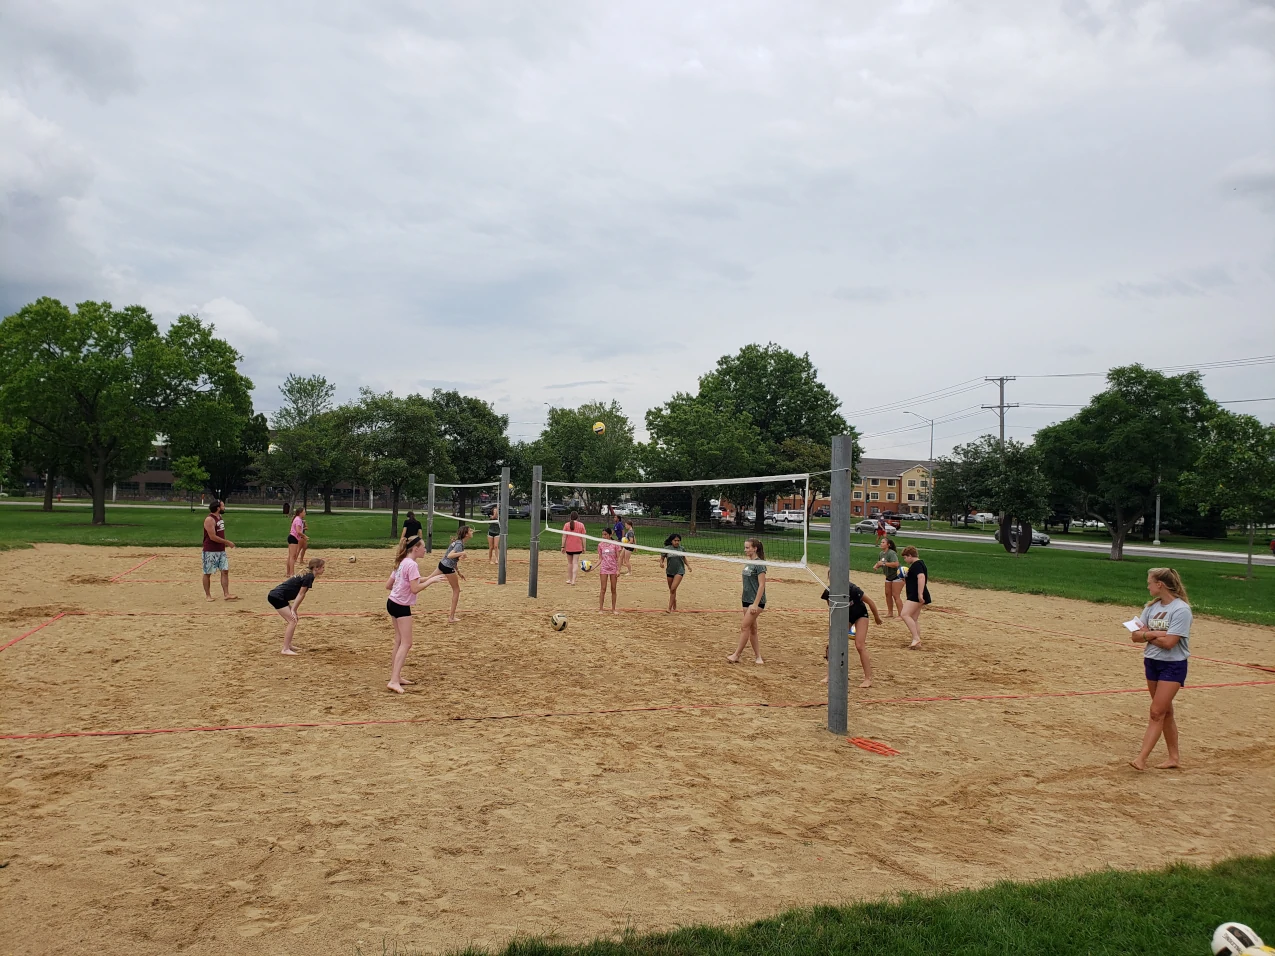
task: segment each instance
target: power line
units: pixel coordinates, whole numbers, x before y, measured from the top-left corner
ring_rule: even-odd
[[[851,411],[844,414],[849,418],[860,418],[883,413],[904,408],[910,405],[927,403],[959,395],[982,387],[982,379],[972,379],[958,384],[919,395],[910,397],[892,403]]]
[[[1208,370],[1271,364],[1275,363],[1275,355],[1266,355],[1223,360],[1213,362],[1161,367],[1154,370],[1162,372],[1206,371]],[[1026,375],[1019,376],[1025,379],[1058,378],[1107,377],[1108,372],[1083,372],[1079,373],[1057,373]]]

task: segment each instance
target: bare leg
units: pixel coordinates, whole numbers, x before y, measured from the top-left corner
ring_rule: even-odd
[[[288,552],[286,560],[286,576],[291,577],[294,573],[298,557],[299,544],[288,544]]]
[[[1140,754],[1129,763],[1137,770],[1145,770],[1148,757],[1164,732],[1165,719],[1172,711],[1173,699],[1181,688],[1181,684],[1171,681],[1148,681],[1148,689],[1152,698],[1147,729],[1144,734]],[[1169,764],[1176,766],[1176,754],[1171,753]]]
[[[901,617],[904,603],[903,597],[904,583],[901,579],[892,583],[894,601],[895,609]]]
[[[396,635],[396,643],[391,675],[387,688],[401,695],[404,691],[400,678],[406,657],[412,646],[412,620],[411,615],[394,619]]]
[[[1165,717],[1163,731],[1163,736],[1168,754],[1168,759],[1157,765],[1157,769],[1174,769],[1179,767],[1180,763],[1179,740],[1174,708],[1171,702]]]
[[[607,584],[607,576],[599,574],[600,589],[599,594],[599,613],[603,613]]]
[[[280,653],[291,656],[298,653],[292,646],[292,641],[298,622],[297,613],[289,606],[277,610],[286,623],[283,646]]]
[[[749,618],[751,608],[745,608],[741,620],[740,635],[737,647],[733,654],[729,655],[726,659],[731,663],[738,663],[741,654],[749,642],[750,636]]]
[[[458,574],[446,575],[452,590],[450,610],[448,621],[450,623],[455,623],[459,620],[456,614],[460,591]]]
[[[207,601],[213,601],[214,599],[211,595],[211,574],[203,574],[203,588]]]
[[[237,596],[230,594],[229,587],[229,571],[220,571],[221,580],[221,584],[224,600],[238,600]]]
[[[758,608],[751,616],[749,634],[749,638],[754,654],[755,660],[755,664],[765,664],[761,655],[758,628],[758,621],[761,610]]]
[[[568,574],[567,583],[571,585],[575,585],[578,569],[578,555],[570,553],[566,553]]]
[[[887,617],[892,617],[894,609],[894,601],[893,582],[887,580],[884,585],[887,608]]]
[[[873,674],[871,660],[866,645],[869,621],[866,616],[852,623],[855,631],[854,643],[856,648],[864,675],[864,679],[859,686],[863,688],[871,687]]]
[[[616,574],[609,575],[611,596],[611,609],[613,614],[617,614],[616,606],[617,596],[616,591],[618,579],[618,573]]]
[[[908,600],[904,605],[900,616],[913,637],[909,649],[916,649],[920,647],[921,641],[921,635],[919,625],[919,615],[921,608],[920,603]]]

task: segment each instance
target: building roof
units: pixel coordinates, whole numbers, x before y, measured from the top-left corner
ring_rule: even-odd
[[[898,477],[907,471],[915,467],[929,468],[930,464],[929,460],[865,458],[861,458],[858,463],[858,472],[861,477]]]

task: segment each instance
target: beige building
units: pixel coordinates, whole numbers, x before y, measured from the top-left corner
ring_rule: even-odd
[[[852,488],[852,514],[859,517],[867,517],[884,512],[925,514],[931,477],[929,461],[865,458],[858,462],[859,479]]]

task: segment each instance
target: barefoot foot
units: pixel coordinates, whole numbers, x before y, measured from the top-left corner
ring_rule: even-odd
[[[1139,771],[1145,771],[1146,767],[1145,761],[1140,758],[1136,758],[1130,762],[1130,766]]]
[[[414,685],[416,682],[412,680],[405,678],[400,677],[400,685]]]
[[[765,662],[763,658],[759,656],[755,658],[754,663],[757,665],[763,665]]]
[[[1161,763],[1156,765],[1156,769],[1179,769],[1180,765],[1178,760],[1171,758]]]
[[[726,659],[729,663],[734,664],[738,663],[739,659],[737,656],[727,655]]]
[[[299,653],[297,650],[290,648],[285,648],[281,650],[281,655],[291,656],[295,656]]]
[[[858,686],[862,689],[866,689],[871,687],[872,683],[870,679],[866,679]]]
[[[398,694],[404,694],[405,692],[403,687],[399,683],[391,682],[386,685],[388,690],[392,691]]]

